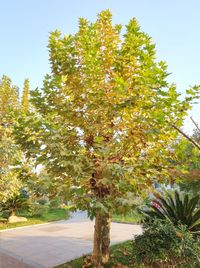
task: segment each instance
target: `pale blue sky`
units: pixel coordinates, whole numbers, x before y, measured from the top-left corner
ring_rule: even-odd
[[[91,20],[95,20],[97,13],[104,9],[109,8],[113,14],[113,19],[114,23],[127,24],[130,18],[136,17],[144,31],[148,33],[156,44],[158,59],[167,61],[169,67],[168,69],[172,74],[169,80],[176,83],[179,91],[183,92],[191,85],[200,84],[200,10],[200,0],[194,0],[109,0],[5,0],[0,0],[0,8],[1,12],[0,21],[0,77],[3,74],[10,76],[14,83],[21,88],[25,77],[30,79],[32,88],[41,86],[44,75],[49,71],[47,46],[49,32],[58,29],[67,34],[76,32],[79,17],[84,17]],[[193,109],[193,116],[198,120],[198,108]]]

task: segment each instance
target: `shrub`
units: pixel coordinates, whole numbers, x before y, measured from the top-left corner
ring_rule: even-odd
[[[38,203],[34,203],[32,204],[31,204],[30,208],[30,212],[31,216],[42,216],[48,212],[49,208],[47,205],[42,205]]]
[[[170,220],[176,227],[180,224],[181,224],[186,226],[190,232],[195,233],[200,233],[200,208],[198,208],[199,195],[198,195],[194,197],[190,197],[190,195],[186,193],[179,193],[178,191],[174,191],[176,192],[169,193],[164,197],[160,197],[156,200],[151,203],[149,211],[145,211],[145,214],[150,218],[166,219]]]
[[[181,225],[179,227],[175,227],[171,222],[167,221],[158,220],[154,220],[151,224],[144,226],[144,234],[137,236],[133,242],[133,258],[136,264],[142,265],[142,263],[146,267],[194,267],[199,267],[200,263],[198,258],[200,251],[200,241],[199,237],[194,238],[191,233],[187,231],[185,226]]]
[[[1,216],[6,219],[8,219],[10,215],[10,214],[9,210],[4,210],[3,212],[2,210]]]
[[[55,209],[59,207],[61,203],[60,198],[56,197],[50,201],[50,208]]]
[[[28,189],[22,188],[20,191],[20,195],[25,198],[28,199],[29,198],[29,194],[27,190]]]
[[[48,203],[48,200],[44,198],[40,198],[42,199],[37,200],[37,203],[41,204],[39,205],[44,205]]]
[[[15,215],[17,211],[21,210],[22,209],[28,209],[29,207],[28,199],[23,196],[20,194],[15,196],[14,196],[8,199],[7,200],[7,201],[1,204],[1,211],[8,211],[9,216],[11,215]]]

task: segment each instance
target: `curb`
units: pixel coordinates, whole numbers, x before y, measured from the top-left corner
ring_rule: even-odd
[[[58,223],[68,221],[66,220],[61,220],[57,221],[53,221],[45,223],[36,224],[24,226],[19,227],[9,228],[1,230],[0,229],[0,233],[4,233],[3,232],[16,230],[23,229],[31,227],[35,227],[44,225],[48,225],[54,223]]]

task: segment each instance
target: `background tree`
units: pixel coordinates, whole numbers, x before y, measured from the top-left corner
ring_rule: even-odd
[[[168,178],[169,160],[173,155],[169,149],[169,145],[177,137],[177,132],[171,125],[181,126],[185,115],[190,107],[192,96],[181,102],[175,86],[167,83],[166,78],[168,76],[166,63],[156,61],[155,46],[148,35],[142,32],[136,20],[132,19],[126,27],[126,33],[121,37],[121,25],[112,25],[112,15],[106,10],[99,14],[96,22],[92,23],[84,19],[79,19],[79,31],[74,35],[67,35],[63,37],[59,31],[52,32],[49,39],[49,49],[51,68],[51,74],[45,76],[43,89],[32,91],[32,101],[35,107],[35,111],[27,117],[20,120],[16,131],[17,139],[26,152],[26,157],[31,157],[38,163],[42,163],[50,175],[57,183],[71,189],[71,198],[78,209],[86,210],[91,218],[95,217],[93,260],[96,265],[107,262],[109,257],[110,229],[110,220],[112,213],[123,213],[129,210],[134,202],[134,197],[143,195],[145,191],[149,191],[154,180],[163,182]],[[195,94],[195,88],[190,91]]]
[[[21,186],[21,182],[17,179],[17,172],[15,166],[18,164],[21,157],[21,153],[19,151],[18,147],[15,143],[13,135],[13,125],[15,121],[14,116],[19,109],[19,97],[18,88],[12,84],[11,79],[4,75],[0,80],[0,203],[4,201],[8,198],[11,198],[18,191]]]
[[[4,124],[8,125],[8,124],[13,122],[13,118],[12,116],[15,111],[19,108],[19,91],[17,87],[13,85],[12,86],[12,82],[10,78],[4,75],[3,75],[1,79],[0,80],[0,121],[2,127]]]
[[[28,97],[29,93],[29,81],[27,78],[24,83],[24,88],[21,102],[20,104],[19,92],[19,88],[12,84],[12,82],[10,78],[4,75],[0,80],[0,203],[4,202],[8,199],[12,199],[19,194],[19,190],[25,185],[25,180],[23,180],[23,172],[25,168],[25,165],[27,165],[24,155],[15,141],[13,133],[13,129],[17,122],[17,118],[23,110],[23,114],[27,114],[29,107],[29,101]],[[33,166],[29,168],[30,170]]]
[[[21,106],[22,112],[26,114],[29,110],[29,92],[30,88],[29,83],[29,79],[25,79],[24,84],[24,86],[22,96]]]
[[[195,195],[198,194],[200,187],[200,152],[198,148],[192,144],[189,140],[184,138],[185,137],[181,137],[175,145],[174,144],[175,153],[177,157],[176,161],[173,163],[177,166],[176,167],[175,177],[180,178],[180,180],[178,180],[179,186],[180,184],[181,189],[191,193]],[[200,141],[200,133],[198,130],[194,130],[193,134],[189,137],[198,144]]]

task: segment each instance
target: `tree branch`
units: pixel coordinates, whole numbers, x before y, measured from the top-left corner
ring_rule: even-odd
[[[179,133],[191,142],[194,146],[200,150],[200,144],[195,141],[195,140],[190,137],[180,129],[173,124],[172,123],[172,127],[176,129]]]
[[[199,132],[200,134],[200,128],[196,121],[191,117],[190,118],[191,120]]]

